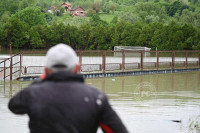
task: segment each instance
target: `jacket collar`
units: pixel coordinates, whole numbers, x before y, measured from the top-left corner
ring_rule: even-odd
[[[84,77],[83,79],[82,75],[73,73],[71,72],[60,71],[58,72],[47,75],[45,79],[42,81],[59,81],[57,82],[63,81],[61,82],[66,81],[64,82],[73,81],[80,82],[84,82]]]

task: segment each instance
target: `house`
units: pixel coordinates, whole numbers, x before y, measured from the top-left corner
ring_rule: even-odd
[[[85,15],[85,11],[82,7],[78,6],[70,10],[71,15],[74,16],[79,16],[84,17]]]
[[[64,2],[61,6],[64,8],[65,8],[66,11],[70,11],[72,7],[73,6],[69,3]]]
[[[56,8],[57,7],[53,6],[51,7],[47,10],[49,13],[53,14],[54,10],[56,10]]]

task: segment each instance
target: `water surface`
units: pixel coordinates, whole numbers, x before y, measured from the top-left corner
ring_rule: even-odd
[[[126,126],[130,133],[191,133],[198,133],[200,132],[196,126],[198,121],[200,124],[200,72],[190,72],[188,73],[177,73],[167,74],[147,75],[137,76],[117,77],[107,78],[87,79],[85,83],[95,86],[107,94],[113,107],[119,115]],[[12,91],[10,88],[10,83],[6,81],[5,86],[3,81],[0,81],[0,132],[11,133],[25,133],[29,132],[27,122],[28,124],[28,117],[25,115],[21,116],[17,116],[11,113],[7,108],[7,104],[10,98],[10,97],[29,84],[31,82],[25,82],[13,81],[12,86]],[[100,129],[98,132],[101,133]]]

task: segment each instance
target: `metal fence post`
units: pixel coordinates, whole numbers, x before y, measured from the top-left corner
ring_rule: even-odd
[[[24,70],[24,74],[27,74],[27,67],[25,65]]]
[[[106,52],[104,51],[102,55],[102,65],[103,73],[105,73],[105,72],[106,66],[105,68],[106,60]]]
[[[141,52],[141,60],[140,64],[141,68],[140,66],[141,72],[143,69],[143,56],[144,54],[142,50]]]
[[[10,43],[10,80],[12,80],[12,45]]]
[[[159,67],[159,53],[160,52],[156,51],[157,60],[156,65],[157,71]]]
[[[5,81],[6,73],[6,61],[4,61],[4,79]]]
[[[171,68],[174,69],[175,63],[174,61],[176,60],[174,60],[175,54],[174,50],[173,52],[172,50],[172,63]]]
[[[22,66],[22,53],[20,53],[20,69],[19,74],[19,78],[21,78]]]
[[[188,51],[186,51],[186,55],[185,68],[189,67],[188,66]]]
[[[124,73],[125,61],[125,53],[126,52],[122,51],[122,70]]]

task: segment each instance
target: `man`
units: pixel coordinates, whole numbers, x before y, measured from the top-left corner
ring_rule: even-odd
[[[58,44],[50,49],[47,53],[46,58],[45,76],[42,80],[34,82],[28,87],[24,89],[12,98],[9,103],[9,108],[13,113],[20,114],[28,114],[30,119],[29,126],[31,133],[96,133],[98,126],[100,126],[105,133],[127,133],[126,129],[117,115],[110,105],[106,96],[102,92],[95,88],[89,85],[84,84],[84,80],[81,75],[77,74],[80,69],[77,56],[75,52],[72,48],[67,45],[63,44]]]

